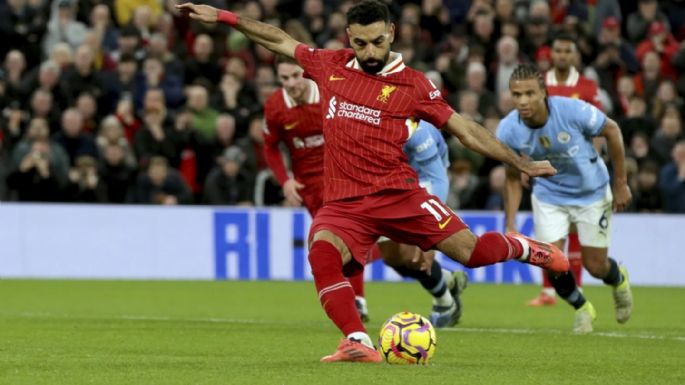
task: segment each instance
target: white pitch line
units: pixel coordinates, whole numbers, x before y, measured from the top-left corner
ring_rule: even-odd
[[[490,329],[486,328],[449,328],[439,330],[442,332],[453,332],[488,333],[511,334],[556,334],[561,335],[567,333],[563,331],[554,329],[533,329],[501,328],[494,328]],[[587,335],[614,338],[629,338],[655,340],[672,340],[685,342],[685,337],[681,336],[665,336],[646,334],[632,334],[616,332],[593,332]]]
[[[62,314],[24,312],[15,315],[23,317],[46,318],[50,317],[54,318],[107,319],[111,319],[170,322],[186,322],[240,324],[267,325],[282,325],[296,322],[248,319],[214,318],[215,317],[201,318],[178,318],[163,316],[127,315],[115,317],[76,317],[72,315]],[[440,332],[461,333],[486,333],[509,334],[551,334],[562,335],[571,333],[556,329],[507,328],[486,328],[458,327],[456,328],[450,328],[440,329]],[[656,340],[669,340],[681,342],[685,342],[685,336],[664,336],[649,334],[633,334],[617,332],[592,332],[589,336],[594,336],[610,338]],[[302,324],[302,321],[297,321],[297,324]]]

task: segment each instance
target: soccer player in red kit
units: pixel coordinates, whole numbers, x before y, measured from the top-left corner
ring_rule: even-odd
[[[323,122],[319,91],[315,82],[303,77],[303,70],[294,59],[279,55],[276,60],[277,77],[283,86],[269,97],[265,104],[266,127],[264,136],[265,142],[264,148],[266,160],[274,175],[283,189],[284,195],[289,204],[293,206],[304,205],[313,219],[323,204],[323,159],[324,155]],[[423,261],[423,266],[413,262],[417,256],[415,247],[405,247],[390,241],[386,241],[377,247],[375,245],[369,256],[369,262],[381,257],[401,275],[417,279],[421,285],[435,298],[431,319],[435,327],[450,327],[457,323],[462,311],[462,307],[459,295],[466,285],[466,276],[457,272],[450,276],[443,273],[442,268],[438,261]],[[361,318],[365,323],[369,320],[364,291],[363,269],[357,269],[353,275],[347,277],[355,294],[355,303]],[[279,146],[282,142],[286,145],[291,160],[292,176],[289,176]]]
[[[303,205],[313,218],[323,204],[323,162],[324,155],[323,118],[321,110],[319,89],[314,81],[303,78],[303,71],[294,59],[280,55],[277,59],[277,75],[283,87],[279,89],[270,96],[264,106],[266,125],[264,137],[265,143],[264,148],[266,160],[274,175],[283,189],[284,195],[289,204],[293,206]],[[357,297],[364,297],[363,269],[347,277]],[[284,143],[290,155],[292,176],[289,176],[279,147],[280,143]]]
[[[580,74],[573,64],[579,54],[574,40],[569,34],[559,34],[553,39],[551,52],[552,66],[544,75],[545,85],[549,96],[564,96],[583,100],[602,110],[602,106],[599,100],[599,90],[597,84],[592,80]],[[581,253],[581,246],[574,224],[568,236],[567,252],[572,272],[579,288],[582,284],[583,265]],[[543,289],[537,297],[529,301],[527,305],[536,307],[543,306],[551,306],[556,304],[556,293],[546,274],[543,270]]]
[[[376,0],[366,0],[352,6],[347,13],[347,33],[352,49],[330,50],[309,48],[274,26],[205,5],[185,4],[176,6],[193,19],[208,23],[220,22],[233,26],[250,39],[270,50],[296,59],[319,87],[324,109],[324,205],[318,212],[310,230],[309,260],[320,302],[328,316],[345,336],[333,354],[322,357],[321,362],[382,362],[382,357],[375,349],[355,309],[354,293],[344,275],[363,267],[368,251],[382,234],[395,241],[419,246],[423,250],[438,249],[450,258],[468,267],[478,267],[514,259],[559,272],[568,272],[568,260],[558,248],[514,233],[488,232],[478,237],[448,208],[437,198],[419,186],[417,174],[408,163],[402,147],[415,120],[425,120],[457,136],[464,145],[482,154],[507,163],[530,176],[549,176],[557,172],[548,161],[537,162],[522,158],[502,144],[486,129],[454,112],[423,74],[406,66],[401,55],[390,51],[395,31],[386,3]]]

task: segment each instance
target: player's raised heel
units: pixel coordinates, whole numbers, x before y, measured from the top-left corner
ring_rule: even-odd
[[[583,306],[576,310],[573,331],[578,334],[585,334],[589,333],[593,331],[593,322],[596,318],[596,311],[593,305],[587,300]]]
[[[382,362],[382,358],[379,352],[373,348],[369,347],[358,341],[351,339],[344,338],[340,343],[333,354],[322,357],[320,361],[328,363],[335,362],[352,362],[375,363]]]
[[[622,266],[618,268],[623,277],[622,283],[613,288],[613,294],[615,310],[616,321],[622,324],[628,321],[632,313],[633,304],[632,293],[629,284],[627,270]]]
[[[528,250],[519,260],[523,262],[538,266],[546,270],[557,273],[563,273],[569,271],[570,264],[568,259],[559,248],[551,244],[537,241],[518,233],[511,232],[507,234],[516,238],[522,243],[524,250]]]

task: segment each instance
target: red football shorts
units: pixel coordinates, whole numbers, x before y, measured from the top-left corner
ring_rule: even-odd
[[[305,182],[305,187],[299,190],[298,191],[303,200],[302,204],[308,211],[312,218],[314,218],[319,210],[323,205],[323,184],[320,182],[313,182]]]
[[[438,243],[451,235],[468,228],[457,215],[435,196],[430,194],[423,187],[410,190],[384,190],[371,195],[330,202],[326,203],[318,212],[311,226],[309,236],[310,240],[316,232],[327,229],[342,239],[349,249],[353,257],[361,266],[365,266],[369,250],[376,242],[379,236],[383,235],[396,242],[416,245],[425,251],[431,249]]]

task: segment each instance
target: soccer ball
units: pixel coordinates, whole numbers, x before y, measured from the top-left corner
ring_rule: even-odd
[[[378,349],[385,361],[391,364],[426,364],[435,353],[436,345],[436,334],[433,325],[425,318],[420,315],[408,312],[402,312],[394,315],[385,322],[381,328],[378,343]]]

